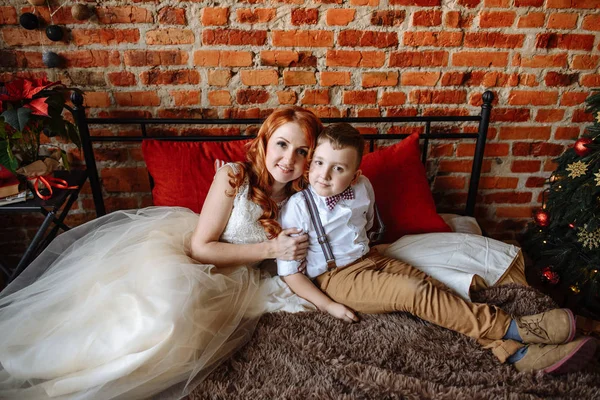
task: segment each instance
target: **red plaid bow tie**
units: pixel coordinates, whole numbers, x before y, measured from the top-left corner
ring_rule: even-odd
[[[343,199],[346,200],[352,200],[355,198],[355,194],[353,188],[349,187],[341,193],[333,196],[327,197],[326,197],[325,201],[327,206],[330,211],[334,209],[339,200]]]

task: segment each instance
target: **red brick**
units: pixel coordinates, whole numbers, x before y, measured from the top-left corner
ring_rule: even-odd
[[[362,74],[362,87],[369,88],[373,87],[390,86],[396,86],[398,83],[398,72],[366,72]]]
[[[552,13],[549,17],[547,25],[547,29],[573,29],[577,26],[578,15],[573,13]]]
[[[317,90],[306,90],[302,98],[301,103],[304,104],[330,104],[329,91],[325,89],[319,89]]]
[[[547,0],[546,8],[560,8],[558,9],[567,8],[593,9],[598,8],[598,4],[597,0]]]
[[[481,2],[481,0],[458,0],[458,4],[462,6],[470,8],[474,8],[478,6]]]
[[[308,9],[306,8],[297,8],[292,10],[291,17],[291,21],[292,25],[297,25],[295,26],[304,25],[313,25],[318,23],[318,17],[319,13],[317,8]]]
[[[381,117],[381,114],[378,108],[364,108],[360,109],[355,109],[353,114],[357,117]],[[361,133],[362,134],[365,128],[359,128],[361,127],[357,128]],[[378,132],[377,128],[373,128],[375,134],[379,133]]]
[[[595,87],[600,87],[600,74],[585,74],[587,75],[582,75],[581,80],[581,85],[584,86],[597,88]]]
[[[328,50],[326,57],[326,66],[367,67],[379,67],[383,66],[385,59],[385,53],[381,52],[372,52],[366,51],[362,52],[358,51],[334,50]]]
[[[346,71],[338,71],[340,72],[332,71],[322,71],[320,74],[320,86],[343,86],[351,84],[351,73]]]
[[[403,72],[401,78],[401,86],[435,86],[440,79],[440,72]]]
[[[584,103],[589,94],[588,92],[566,92],[562,94],[560,105],[563,106],[574,106],[579,105]]]
[[[461,66],[494,67],[506,67],[508,63],[508,52],[472,52],[462,51],[453,54],[452,61],[452,66]]]
[[[66,67],[73,67],[84,68],[91,67],[99,67],[116,66],[120,65],[119,52],[115,51],[97,50],[79,50],[81,51],[62,52],[61,55],[66,61]]]
[[[540,109],[537,113],[535,120],[537,122],[547,123],[548,122],[556,122],[560,121],[564,118],[565,110],[563,109]]]
[[[531,218],[533,210],[533,207],[517,206],[511,207],[496,207],[496,217],[501,218]]]
[[[540,28],[544,26],[545,20],[545,12],[530,12],[526,14],[519,17],[517,28]]]
[[[511,166],[511,172],[518,173],[530,172],[529,173],[539,172],[541,168],[541,161],[535,160],[513,160]]]
[[[466,91],[462,90],[416,90],[409,93],[409,101],[414,104],[463,104],[466,100]]]
[[[558,67],[563,68],[567,66],[567,53],[557,53],[559,54],[547,55],[533,55],[529,54],[525,55],[517,54],[513,57],[512,65],[516,66],[520,66],[530,68],[537,68]]]
[[[379,5],[379,0],[350,0],[350,4],[354,6],[368,6],[375,7]]]
[[[406,17],[406,12],[403,10],[386,10],[382,11],[374,11],[371,15],[371,24],[378,26],[398,26],[402,24]]]
[[[187,106],[196,105],[200,103],[201,91],[197,90],[183,90],[179,91],[169,91],[170,94],[173,98],[175,106],[181,107],[182,106]]]
[[[530,117],[530,112],[529,108],[492,108],[491,121],[494,122],[524,122],[529,121]]]
[[[563,74],[555,71],[551,71],[546,74],[545,79],[546,86],[569,86],[577,82],[580,75],[576,73],[572,74]]]
[[[55,46],[59,45],[61,46],[66,44],[65,40],[57,42],[54,42],[50,40],[44,35],[37,31],[33,30],[26,30],[22,28],[10,27],[5,27],[0,29],[4,41],[7,46],[40,46],[38,45]]]
[[[263,30],[250,30],[228,29],[207,29],[202,32],[202,43],[206,45],[255,45],[257,46],[266,44],[267,32]]]
[[[431,7],[440,6],[441,4],[441,0],[389,0],[389,4],[392,5],[412,6],[423,7]]]
[[[570,127],[557,127],[554,135],[554,139],[557,140],[572,140],[577,139],[580,135],[580,128],[578,127],[574,127],[568,126]]]
[[[595,121],[595,120],[594,116],[590,113],[586,113],[584,109],[580,109],[578,110],[574,110],[572,118],[572,122],[583,122],[590,123]]]
[[[499,139],[502,140],[524,140],[528,139],[537,140],[548,140],[551,135],[551,127],[529,126],[503,126],[500,128]]]
[[[554,91],[524,91],[514,90],[510,92],[508,100],[508,105],[556,105],[558,98],[558,92]]]
[[[291,30],[289,31],[272,31],[272,36],[273,46],[286,47],[332,47],[334,42],[334,35],[332,31],[312,30],[304,30],[300,31],[296,30]]]
[[[542,7],[544,2],[544,0],[515,0],[515,6],[518,7]]]
[[[327,9],[326,20],[327,25],[332,26],[345,26],[354,20],[356,11],[355,9]]]
[[[149,71],[145,71],[140,74],[140,79],[143,84],[148,85],[171,85],[192,84],[196,84],[200,83],[200,75],[198,71],[192,70],[169,70],[165,71],[157,70],[151,70]]]
[[[447,66],[449,57],[448,52],[442,51],[419,51],[415,52],[391,52],[390,54],[389,67],[403,67],[422,66],[426,67],[443,66]]]
[[[238,67],[251,66],[253,62],[253,53],[246,51],[230,51],[208,50],[201,50],[194,53],[194,65],[201,66],[221,66]]]
[[[230,93],[228,90],[220,90],[216,91],[210,91],[207,96],[209,102],[211,106],[227,106],[232,104],[232,101]],[[245,103],[240,103],[241,104],[247,104]]]
[[[134,74],[130,72],[124,71],[117,72],[112,72],[108,73],[108,78],[112,85],[117,86],[134,86],[136,83],[136,79]]]
[[[316,78],[314,72],[306,71],[291,71],[287,70],[283,72],[284,84],[287,86],[310,85],[316,84]]]
[[[295,51],[275,50],[264,50],[260,52],[261,64],[267,66],[294,67],[317,67],[317,58],[309,51],[305,51],[299,52]]]
[[[524,34],[505,34],[497,32],[479,32],[475,33],[466,33],[464,43],[465,47],[483,48],[487,47],[492,48],[511,48],[511,49],[523,47],[525,36]]]
[[[165,7],[158,11],[158,22],[162,24],[169,25],[186,25],[187,23],[185,12],[185,9],[181,8],[169,7]]]
[[[355,105],[368,104],[375,104],[377,99],[377,91],[363,91],[358,90],[354,91],[343,91],[343,104],[351,104]]]
[[[379,32],[373,31],[351,30],[343,30],[338,33],[338,39],[337,41],[340,46],[357,47],[355,46],[374,47],[382,48],[395,47],[398,45],[398,37],[396,32]]]
[[[461,160],[441,160],[439,164],[439,172],[461,172],[470,173],[472,169],[472,160],[465,161]],[[482,167],[482,172],[486,173],[490,172],[491,168],[491,164],[489,160],[484,160]]]
[[[276,9],[270,8],[263,8],[259,9],[237,9],[236,12],[238,22],[243,23],[255,24],[258,23],[265,23],[271,21],[276,15]]]
[[[129,50],[124,52],[124,64],[130,66],[156,66],[179,65],[187,64],[189,57],[187,52],[172,50],[151,51],[143,50]]]
[[[525,184],[525,187],[536,188],[540,188],[545,186],[547,179],[542,177],[528,177]]]
[[[244,70],[240,72],[241,81],[244,85],[253,86],[258,86],[277,85],[279,80],[278,74],[276,70]]]
[[[480,177],[479,188],[482,189],[513,189],[517,188],[518,183],[519,179],[510,177]]]
[[[594,55],[589,55],[574,55],[571,62],[570,67],[571,69],[588,70],[594,69],[598,68],[599,64],[600,56]]]
[[[269,99],[269,95],[267,91],[256,89],[241,89],[236,93],[236,97],[237,103],[242,105],[247,104],[259,104],[266,103]]]
[[[120,106],[160,106],[160,99],[157,93],[153,91],[145,91],[141,92],[117,92],[113,93],[116,103]]]
[[[595,35],[572,34],[542,33],[544,34],[537,34],[535,46],[537,48],[551,49],[555,48],[573,50],[584,50],[591,51],[594,44]]]
[[[1,6],[0,9],[0,25],[14,25],[18,24],[18,20],[16,11],[14,7],[5,6]]]
[[[481,28],[490,28],[507,27],[511,27],[515,21],[516,15],[515,11],[482,11],[480,14],[480,20],[479,24]]]
[[[418,115],[419,111],[415,108],[410,108],[402,107],[398,108],[396,107],[387,109],[385,115],[389,117],[399,117],[414,116]],[[398,129],[398,127],[391,127],[388,133],[395,133],[394,131]],[[421,128],[420,133],[424,132],[424,129]],[[413,133],[412,131],[407,133]]]
[[[442,10],[425,10],[423,11],[415,11],[413,15],[413,26],[426,26],[428,27],[433,26],[437,26],[441,25],[442,15]]]
[[[444,26],[451,28],[458,28],[467,29],[471,28],[473,21],[474,16],[470,14],[464,15],[457,11],[447,11],[444,20]]]
[[[316,107],[305,107],[305,108],[314,113],[317,117],[322,118],[338,118],[342,117],[342,113],[341,112],[338,108],[334,107],[324,106],[318,106]]]
[[[205,108],[178,108],[174,109],[158,109],[158,117],[161,118],[192,119],[194,118],[201,119],[215,119],[219,118],[217,109],[211,108],[209,109]]]
[[[457,47],[462,44],[463,32],[435,32],[427,31],[411,32],[409,31],[404,33],[403,38],[403,42],[405,46],[412,46],[417,47],[424,46],[447,47]]]
[[[484,195],[484,203],[495,203],[516,204],[520,204],[527,203],[531,202],[532,198],[532,193],[530,192],[503,191]]]
[[[191,30],[187,29],[167,28],[168,29],[162,28],[146,32],[146,43],[150,45],[157,45],[180,44],[191,44],[195,41],[194,34]]]
[[[212,86],[227,86],[231,78],[231,72],[228,68],[227,70],[208,70],[208,84]]]
[[[227,25],[229,17],[229,8],[225,7],[205,7],[202,11],[201,21],[204,26],[218,26]]]
[[[583,20],[582,27],[584,29],[592,31],[599,31],[600,29],[600,15],[598,14],[594,14],[590,15],[586,15]],[[573,15],[577,16],[576,14]]]
[[[515,156],[557,156],[563,153],[564,149],[563,145],[556,144],[544,142],[513,142],[512,154]]]
[[[85,98],[84,104],[86,107],[99,108],[105,108],[110,106],[110,99],[108,93],[104,92],[98,92],[86,91],[84,95],[84,100]]]
[[[435,179],[435,190],[458,190],[466,188],[466,180],[464,177],[450,176],[437,176]]]
[[[505,143],[487,143],[485,148],[484,155],[487,157],[503,157],[508,156],[509,152],[509,145]],[[457,146],[456,155],[458,157],[473,157],[475,150],[475,144],[468,143],[470,144],[460,144]]]
[[[71,36],[76,45],[80,46],[92,44],[113,45],[125,43],[138,43],[140,38],[140,34],[138,29],[75,29],[77,28],[71,30]]]
[[[279,103],[282,104],[295,104],[297,100],[297,95],[295,92],[291,91],[278,91],[277,94]]]
[[[127,6],[120,7],[96,7],[96,13],[98,20],[101,24],[135,23],[153,23],[154,19],[150,10],[141,7]]]
[[[102,169],[102,180],[104,189],[109,193],[116,192],[150,192],[150,187],[148,179],[148,174],[146,168],[128,168],[120,167],[118,168],[106,168]]]

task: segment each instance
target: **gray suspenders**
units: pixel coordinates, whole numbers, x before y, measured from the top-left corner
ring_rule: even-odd
[[[317,238],[321,247],[327,263],[327,267],[328,271],[337,268],[332,250],[323,226],[312,194],[308,188],[301,191],[306,201],[313,225],[317,233]],[[373,242],[380,240],[382,238],[385,228],[378,211],[376,205],[374,206],[375,212],[375,217],[378,227],[377,229],[369,234],[369,239]]]

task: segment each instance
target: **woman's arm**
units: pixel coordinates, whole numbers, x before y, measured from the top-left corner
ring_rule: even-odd
[[[318,288],[314,284],[307,276],[302,273],[296,273],[282,277],[286,283],[294,293],[315,305],[319,309],[328,313],[337,318],[350,322],[354,322],[358,321],[358,317],[348,308],[344,305],[333,301],[324,293]]]
[[[233,208],[234,197],[226,195],[234,191],[228,181],[231,168],[227,166],[218,170],[206,198],[195,230],[191,240],[191,257],[203,263],[214,264],[219,267],[225,267],[236,266],[259,261],[269,258],[278,258],[303,257],[302,252],[306,253],[306,249],[308,245],[306,235],[292,237],[288,236],[301,231],[297,229],[288,229],[284,231],[275,239],[255,244],[234,244],[219,242],[220,237],[226,226]]]

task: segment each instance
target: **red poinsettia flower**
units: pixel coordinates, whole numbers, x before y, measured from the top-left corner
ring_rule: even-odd
[[[48,105],[46,102],[46,98],[33,98],[36,94],[49,87],[59,84],[61,82],[49,82],[46,78],[38,79],[30,79],[20,78],[6,83],[2,92],[0,92],[0,108],[3,101],[12,102],[27,100],[32,100],[22,106],[32,109],[32,115],[37,115],[48,116]]]

